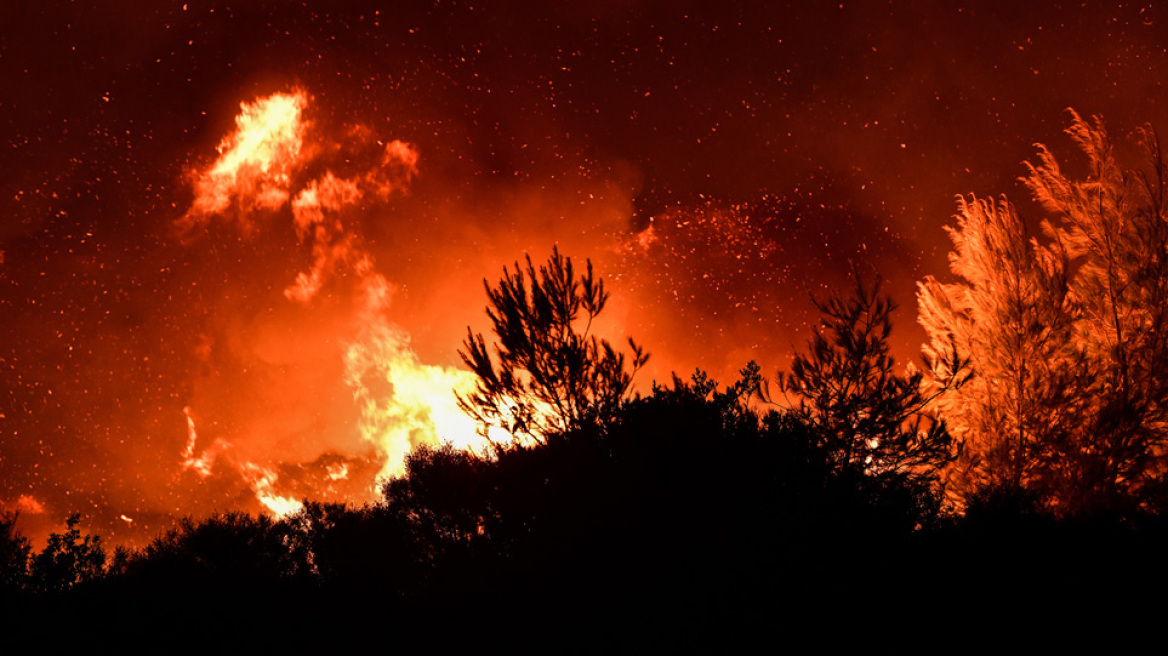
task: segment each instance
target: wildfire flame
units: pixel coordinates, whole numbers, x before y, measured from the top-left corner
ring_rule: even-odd
[[[186,419],[188,436],[188,442],[183,454],[182,466],[186,469],[193,469],[204,478],[210,475],[216,454],[226,445],[218,441],[212,446],[216,448],[205,450],[196,457],[195,450],[198,438],[193,412],[190,406],[185,406],[182,411]]]
[[[253,212],[287,213],[298,242],[311,250],[311,262],[282,290],[285,302],[314,311],[348,312],[347,321],[339,322],[350,331],[336,336],[343,362],[343,378],[353,396],[356,430],[365,443],[374,447],[382,464],[378,476],[367,483],[374,490],[381,479],[401,472],[408,451],[419,445],[448,441],[462,448],[484,448],[488,442],[477,433],[475,424],[458,409],[454,392],[467,390],[474,380],[470,372],[422,363],[411,348],[409,334],[391,319],[390,309],[394,286],[380,273],[359,232],[345,223],[346,213],[404,191],[417,171],[418,153],[408,144],[394,139],[385,146],[379,161],[367,170],[343,177],[328,169],[305,180],[316,153],[326,150],[315,146],[310,124],[302,118],[310,98],[301,90],[242,103],[233,133],[221,140],[217,161],[193,176],[196,198],[178,225],[189,232],[206,226],[214,216],[235,222],[245,236],[253,227]],[[215,458],[220,452],[233,447],[222,439],[196,456],[197,433],[192,409],[184,408],[188,437],[180,465],[207,478],[218,462],[230,465],[251,488],[257,500],[278,517],[299,510],[301,504],[284,492],[283,483],[274,466],[283,461],[276,444],[267,452],[253,450],[235,458]],[[347,311],[334,300],[322,304],[322,292],[333,287],[349,291],[334,296],[353,299]],[[326,482],[349,479],[351,472],[344,463],[327,466]]]
[[[228,209],[233,198],[240,203],[240,210],[244,213],[258,209],[276,210],[288,202],[291,168],[301,158],[305,125],[301,115],[309,100],[303,90],[290,93],[277,93],[252,103],[241,103],[241,113],[235,118],[236,130],[218,145],[219,158],[196,180],[196,198],[183,223],[189,226]]]
[[[282,518],[299,512],[304,505],[293,498],[277,494],[272,490],[278,479],[277,474],[269,469],[247,461],[244,465],[244,472],[248,477],[258,500],[277,518]]]
[[[409,336],[386,318],[391,295],[390,285],[380,274],[366,272],[363,278],[363,297],[360,324],[362,328],[360,338],[349,346],[346,355],[346,379],[361,409],[361,431],[364,438],[378,445],[388,457],[381,476],[391,476],[401,472],[401,463],[411,449],[421,444],[434,444],[446,440],[461,448],[481,449],[486,446],[485,440],[477,434],[475,423],[457,407],[454,391],[467,392],[473,387],[474,377],[470,372],[421,364],[409,345]],[[372,266],[370,260],[363,260],[357,269],[367,272]]]

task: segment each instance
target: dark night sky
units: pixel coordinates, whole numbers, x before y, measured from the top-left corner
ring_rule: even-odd
[[[554,243],[576,259],[591,258],[613,292],[610,335],[633,334],[655,357],[641,385],[701,366],[725,382],[750,358],[772,373],[807,336],[809,296],[840,285],[851,261],[880,270],[898,302],[896,349],[903,360],[917,352],[913,282],[944,271],[955,194],[1026,196],[1016,181],[1039,141],[1073,163],[1066,108],[1103,117],[1120,144],[1143,122],[1168,127],[1168,14],[1149,3],[900,2],[790,3],[602,0],[550,8],[539,2],[324,3],[12,2],[0,6],[0,318],[0,508],[20,510],[25,531],[39,537],[73,511],[84,512],[86,525],[118,542],[141,542],[181,515],[239,508],[256,512],[260,470],[283,495],[361,499],[386,457],[358,435],[361,420],[341,360],[352,333],[356,283],[338,272],[327,298],[307,307],[288,305],[282,291],[314,258],[292,229],[288,208],[211,220],[196,235],[176,227],[192,205],[198,173],[211,165],[243,104],[276,92],[303,91],[312,149],[293,170],[294,189],[329,172],[353,177],[371,169],[385,143],[401,139],[418,152],[417,173],[400,194],[345,208],[342,222],[395,292],[385,319],[409,338],[419,364],[452,368],[468,323],[482,330],[483,281],[526,252],[543,259]],[[199,426],[196,452],[221,454],[207,477],[182,466],[190,416]]]

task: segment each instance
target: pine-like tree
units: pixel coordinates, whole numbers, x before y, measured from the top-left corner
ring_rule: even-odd
[[[945,285],[930,277],[918,286],[919,319],[930,340],[923,350],[930,375],[926,389],[939,393],[938,407],[964,445],[962,456],[950,472],[951,488],[960,493],[985,484],[1013,486],[1034,485],[1043,451],[1071,421],[1068,397],[1072,388],[1066,366],[1070,319],[1066,302],[1064,258],[1059,250],[1043,248],[1028,236],[1024,225],[1011,203],[1003,199],[996,205],[986,201],[960,198],[956,227],[947,229],[956,249],[950,255],[950,269],[961,281]],[[955,360],[965,363],[969,371],[957,371],[949,364]]]
[[[1083,180],[1068,179],[1049,150],[1040,146],[1037,165],[1029,165],[1025,183],[1050,216],[1043,226],[1049,237],[1066,249],[1073,272],[1067,282],[1068,299],[1076,311],[1072,345],[1083,361],[1082,395],[1091,412],[1090,421],[1059,446],[1055,455],[1062,464],[1060,484],[1067,502],[1076,506],[1112,508],[1117,504],[1149,501],[1147,493],[1164,475],[1163,461],[1168,443],[1168,193],[1164,158],[1155,132],[1149,125],[1138,131],[1146,169],[1125,171],[1118,163],[1105,128],[1098,118],[1089,123],[1073,112],[1068,134],[1087,158],[1088,174]]]
[[[613,348],[609,342],[589,333],[594,319],[602,312],[608,297],[601,280],[594,278],[590,260],[585,273],[576,278],[571,259],[563,256],[555,248],[547,264],[536,269],[528,255],[525,271],[517,264],[493,287],[484,279],[488,302],[487,310],[497,341],[490,350],[482,335],[469,332],[459,356],[477,377],[476,387],[470,394],[458,396],[459,407],[478,422],[484,433],[498,427],[513,434],[543,442],[549,434],[562,435],[589,424],[601,423],[613,417],[630,392],[633,375],[649,358],[630,338],[631,358]]]
[[[815,301],[821,317],[805,353],[797,353],[789,371],[778,375],[779,388],[791,404],[789,414],[814,430],[818,444],[834,469],[874,477],[894,477],[917,480],[930,479],[940,466],[950,461],[955,453],[954,443],[944,423],[924,411],[928,400],[922,392],[922,374],[915,370],[903,375],[897,373],[887,340],[891,332],[891,314],[895,306],[889,297],[880,295],[880,279],[868,287],[856,271],[854,294]]]
[[[939,409],[966,446],[963,457],[950,472],[954,490],[968,494],[987,486],[1028,488],[1061,512],[1072,513],[1139,497],[1150,481],[1162,476],[1157,459],[1163,454],[1168,383],[1162,370],[1168,354],[1168,269],[1168,226],[1166,222],[1163,159],[1150,129],[1143,132],[1151,172],[1129,173],[1118,167],[1102,124],[1090,125],[1075,114],[1069,132],[1088,158],[1090,172],[1085,180],[1069,180],[1048,150],[1040,146],[1038,163],[1023,180],[1050,216],[1043,224],[1044,240],[1032,238],[1011,203],[960,199],[956,226],[948,229],[955,246],[949,266],[958,281],[945,285],[930,277],[918,285],[919,319],[927,334],[928,385],[953,387],[939,398]],[[946,355],[954,352],[968,362],[967,381],[955,387]]]

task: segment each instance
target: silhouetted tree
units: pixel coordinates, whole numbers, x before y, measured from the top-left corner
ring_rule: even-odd
[[[27,582],[31,546],[28,540],[17,531],[16,526],[18,515],[14,513],[2,513],[0,517],[0,592],[13,591],[23,589]]]
[[[343,504],[306,501],[301,510],[282,521],[289,527],[288,544],[297,576],[326,585],[361,590],[380,589],[387,593],[414,590],[425,572],[427,546],[418,537],[408,515],[378,504],[351,509]]]
[[[547,446],[518,444],[498,451],[497,458],[486,458],[447,444],[438,447],[422,446],[407,456],[405,475],[383,484],[384,512],[408,533],[414,547],[408,556],[413,576],[425,584],[406,592],[416,601],[470,609],[482,604],[493,604],[506,595],[508,584],[502,564],[514,535],[524,533],[524,513],[514,507],[500,510],[500,500],[515,492],[525,495],[538,495],[542,491],[529,485],[530,480],[503,466],[501,457],[540,452]],[[554,472],[541,471],[542,479],[554,477]]]
[[[484,471],[490,466],[490,462],[470,452],[446,444],[438,447],[420,446],[406,458],[406,475],[389,481],[382,486],[385,503],[395,512],[408,517],[421,539],[436,549],[459,549],[470,548],[471,544],[483,531],[485,509],[488,502]]]
[[[132,575],[162,582],[184,580],[208,585],[226,582],[241,586],[254,581],[272,581],[294,572],[287,536],[288,528],[265,515],[254,516],[241,512],[232,512],[224,514],[216,514],[199,521],[184,517],[178,525],[149,544],[126,565]]]
[[[32,585],[38,590],[46,592],[59,592],[68,590],[78,585],[99,579],[104,573],[106,554],[98,535],[82,535],[77,526],[80,522],[80,514],[73,514],[66,519],[67,529],[64,534],[52,533],[45,548],[32,558],[30,572]]]
[[[780,372],[778,380],[781,393],[796,397],[789,413],[814,429],[820,447],[837,470],[847,470],[871,477],[933,478],[938,468],[955,457],[955,445],[944,423],[924,411],[928,400],[921,392],[922,374],[914,370],[905,375],[896,374],[888,342],[894,305],[889,297],[880,295],[880,278],[869,288],[855,272],[855,291],[849,296],[834,295],[826,301],[814,300],[821,317],[808,344],[808,352],[796,354],[789,372]]]
[[[592,322],[602,311],[608,298],[601,280],[594,278],[590,260],[586,272],[577,278],[571,262],[554,248],[550,261],[536,269],[528,255],[525,271],[516,263],[513,271],[504,270],[504,276],[494,288],[484,279],[488,302],[487,310],[497,342],[489,349],[483,336],[469,332],[459,355],[478,378],[474,392],[457,397],[461,408],[480,423],[484,433],[495,427],[542,442],[550,434],[563,432],[612,418],[629,393],[633,375],[649,358],[630,338],[631,360],[607,341],[590,334]]]

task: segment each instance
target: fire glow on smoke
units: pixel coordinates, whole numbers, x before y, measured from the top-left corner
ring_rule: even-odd
[[[122,444],[96,483],[74,475],[68,481],[107,519],[104,530],[114,541],[140,544],[182,516],[236,510],[287,515],[305,499],[358,503],[377,500],[379,482],[402,471],[405,456],[418,445],[446,442],[479,452],[488,444],[457,406],[454,393],[473,385],[473,375],[457,366],[456,350],[468,324],[484,333],[482,280],[496,280],[502,268],[529,253],[538,262],[555,244],[579,261],[590,257],[612,293],[602,321],[590,328],[616,345],[632,335],[654,355],[635,383],[642,390],[698,363],[724,383],[749,359],[764,363],[784,339],[783,322],[806,320],[793,298],[804,298],[805,290],[789,283],[806,248],[791,250],[786,242],[804,244],[821,222],[803,206],[725,205],[713,201],[663,210],[638,229],[628,194],[612,179],[587,175],[500,192],[469,187],[456,175],[427,173],[425,154],[360,122],[346,124],[307,91],[296,88],[241,102],[233,123],[214,136],[218,144],[195,150],[179,181],[188,194],[168,212],[155,259],[158,282],[129,298],[150,305],[157,319],[138,332],[159,350],[145,350],[127,334],[110,369],[137,390],[145,373],[153,398],[114,399],[114,409],[138,414],[138,423],[108,423]],[[4,504],[36,519],[41,537],[55,528],[59,508],[77,509],[74,497],[53,505],[26,494]],[[99,497],[111,480],[121,487],[114,498]],[[796,228],[785,227],[783,215],[797,213]],[[130,294],[115,277],[108,290]],[[144,372],[126,363],[137,357]],[[818,202],[820,214],[835,209]]]
[[[599,329],[616,345],[631,335],[654,356],[635,381],[639,390],[699,368],[725,384],[751,359],[772,376],[803,343],[816,314],[808,299],[845,283],[851,261],[880,271],[900,306],[892,336],[899,362],[916,359],[923,336],[911,316],[917,280],[946,271],[955,194],[1029,196],[1015,183],[1036,142],[1061,144],[1067,105],[1124,129],[1148,121],[1164,130],[1165,8],[1151,3],[978,3],[607,2],[603,3],[150,3],[148,10],[93,3],[6,3],[10,29],[0,39],[4,87],[0,243],[0,512],[20,512],[19,529],[39,544],[72,512],[110,543],[140,546],[184,516],[266,509],[258,498],[359,502],[376,498],[375,482],[412,443],[463,435],[448,392],[463,376],[456,351],[468,327],[485,333],[483,284],[526,253],[541,261],[554,244],[577,261],[590,257],[612,295]],[[993,36],[965,48],[970,33]]]
[[[241,106],[234,131],[220,142],[218,159],[194,175],[195,199],[177,223],[193,249],[200,245],[199,233],[217,221],[229,224],[242,239],[264,240],[270,231],[294,231],[304,265],[282,290],[284,310],[293,321],[324,312],[336,318],[319,346],[339,363],[327,369],[341,373],[356,410],[354,431],[360,438],[354,453],[330,453],[332,461],[318,475],[323,488],[354,476],[349,458],[378,463],[376,470],[364,466],[365,480],[355,481],[359,498],[374,497],[378,480],[400,473],[408,451],[421,444],[452,443],[461,448],[482,449],[486,444],[473,422],[458,409],[454,394],[474,383],[470,372],[424,364],[410,347],[410,336],[389,318],[395,287],[378,271],[375,259],[362,244],[362,236],[346,223],[346,212],[372,207],[406,191],[417,170],[418,154],[411,146],[395,139],[385,144],[379,158],[368,169],[343,176],[318,165],[317,156],[335,146],[314,140],[312,123],[304,117],[310,101],[305,92],[277,93]],[[202,437],[199,428],[199,402],[184,407],[188,431],[186,450],[181,454],[182,467],[206,479],[219,467],[234,468],[266,508],[280,517],[300,508],[297,493],[322,491],[285,484],[279,471],[287,456],[279,439],[247,438],[259,444],[239,452],[226,436]],[[294,351],[284,365],[305,366]],[[211,360],[213,346],[207,346],[202,357]],[[263,423],[252,429],[263,432]]]

